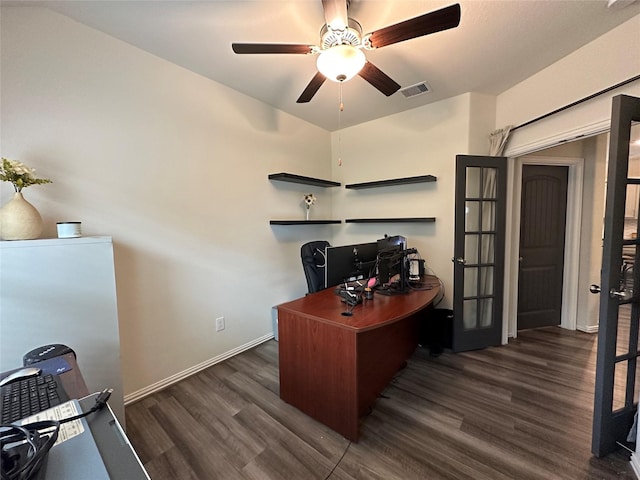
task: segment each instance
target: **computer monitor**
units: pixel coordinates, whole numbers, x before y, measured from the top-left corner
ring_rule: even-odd
[[[397,251],[399,246],[401,250],[405,250],[407,247],[407,241],[406,237],[401,236],[397,235],[395,236],[391,236],[385,235],[385,237],[381,239],[377,240],[378,252],[383,252],[383,251],[392,249]]]
[[[379,293],[391,294],[408,292],[409,268],[407,254],[416,252],[413,250],[408,250],[407,245],[406,238],[401,236],[386,237],[378,241],[378,279],[381,286],[378,290]]]
[[[327,247],[325,251],[325,286],[330,287],[338,285],[345,282],[349,282],[368,278],[375,275],[375,269],[378,252],[378,246],[377,242],[373,242],[343,246]]]

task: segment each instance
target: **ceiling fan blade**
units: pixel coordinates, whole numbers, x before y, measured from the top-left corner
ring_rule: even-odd
[[[461,14],[460,4],[455,4],[390,26],[388,26],[371,33],[369,38],[372,46],[378,48],[433,33],[456,27],[459,25]]]
[[[369,61],[367,61],[364,66],[358,74],[360,76],[385,95],[387,96],[391,95],[401,88],[401,86]]]
[[[330,27],[334,30],[343,30],[348,26],[347,0],[322,0],[323,7],[326,25]]]
[[[313,46],[298,44],[276,44],[254,43],[232,43],[232,49],[237,54],[311,54]]]
[[[308,103],[326,80],[326,77],[319,72],[317,72],[295,103]]]

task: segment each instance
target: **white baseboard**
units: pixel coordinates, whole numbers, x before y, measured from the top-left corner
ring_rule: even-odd
[[[597,333],[598,331],[598,325],[584,326],[577,325],[576,328],[578,330],[587,333]]]
[[[631,455],[631,459],[630,463],[633,470],[635,474],[636,478],[640,480],[640,457],[638,453],[634,453]]]
[[[130,394],[124,395],[124,404],[125,406],[141,399],[153,393],[161,390],[190,376],[211,366],[221,362],[274,338],[274,334],[268,334],[208,360],[146,387]]]

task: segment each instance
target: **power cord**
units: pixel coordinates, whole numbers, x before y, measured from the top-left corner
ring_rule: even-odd
[[[332,469],[325,478],[324,480],[328,480],[332,475],[335,470],[339,465],[342,461],[347,453],[352,443],[350,440],[342,455],[338,461],[334,466]]]
[[[114,390],[110,388],[106,389],[99,393],[95,400],[93,407],[89,410],[80,414],[60,420],[59,423],[62,424],[66,423],[83,418],[93,413],[103,409],[107,404],[107,402],[111,395]]]
[[[22,426],[15,424],[1,424],[0,428],[1,480],[30,480],[35,478],[46,459],[50,448],[56,443],[61,425],[85,417],[105,407],[113,389],[106,389],[99,393],[92,408],[86,412],[70,417],[65,418],[59,421],[49,420],[34,422]]]
[[[32,423],[24,426],[12,425],[1,425],[2,430],[0,442],[2,447],[1,453],[2,469],[2,480],[28,480],[34,477],[38,472],[45,460],[49,450],[57,440],[60,422],[49,420]],[[49,430],[53,428],[53,431],[42,435],[39,430]]]

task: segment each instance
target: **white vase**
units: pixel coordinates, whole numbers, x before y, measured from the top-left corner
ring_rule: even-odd
[[[42,219],[37,209],[31,204],[25,200],[21,192],[17,192],[12,199],[0,209],[0,238],[3,240],[25,240],[38,238],[42,231],[43,227]]]

